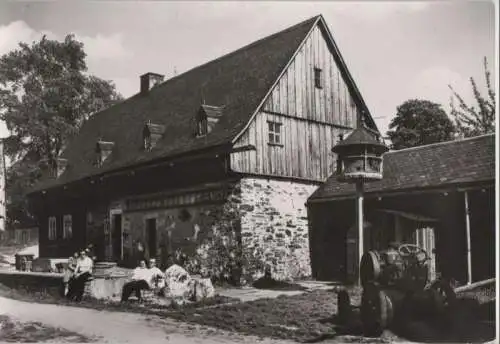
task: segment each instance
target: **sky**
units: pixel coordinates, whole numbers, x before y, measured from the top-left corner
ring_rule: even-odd
[[[425,99],[439,103],[449,113],[450,85],[468,100],[473,101],[469,78],[474,77],[481,87],[485,87],[483,57],[487,57],[494,78],[498,72],[498,58],[495,54],[495,15],[498,11],[494,1],[429,1],[425,2],[393,1],[346,2],[336,1],[305,2],[265,1],[254,2],[232,1],[201,2],[149,1],[66,1],[0,2],[0,56],[16,48],[19,42],[30,42],[40,39],[44,33],[50,38],[62,39],[66,34],[73,33],[84,43],[90,73],[113,82],[124,97],[129,97],[139,91],[139,76],[147,72],[163,73],[167,79],[239,48],[318,14],[322,14],[328,25],[350,72],[381,132],[385,134],[398,106],[408,99]],[[4,123],[0,123],[0,137],[9,136]]]

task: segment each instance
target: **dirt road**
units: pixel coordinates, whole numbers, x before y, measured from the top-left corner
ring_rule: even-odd
[[[236,343],[288,344],[293,342],[267,339],[262,340],[256,337],[244,336],[210,328],[183,323],[167,319],[162,319],[156,316],[151,316],[129,313],[100,311],[84,308],[72,307],[48,304],[29,303],[0,297],[0,314],[4,314],[24,322],[38,322],[55,327],[62,328],[91,337],[97,337],[98,342],[123,343],[167,343],[190,344],[204,343],[213,344]]]

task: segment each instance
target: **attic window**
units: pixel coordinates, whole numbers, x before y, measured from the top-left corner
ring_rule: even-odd
[[[143,129],[143,146],[144,150],[149,151],[155,147],[157,143],[162,137],[165,131],[165,125],[155,124],[151,123],[149,120],[145,125]]]
[[[322,70],[322,69],[316,67],[315,69],[314,67],[314,77],[315,87],[321,89],[323,88]]]
[[[96,155],[95,160],[95,165],[99,167],[103,164],[106,159],[111,155],[114,144],[114,142],[108,142],[100,140],[97,141],[95,151]]]
[[[223,110],[225,108],[218,106],[214,106],[202,104],[197,114],[196,119],[196,127],[195,132],[197,137],[205,136],[211,132],[222,116]]]
[[[280,145],[282,144],[281,135],[282,134],[281,129],[282,124],[277,122],[268,121],[268,128],[269,142],[267,143],[274,145]]]

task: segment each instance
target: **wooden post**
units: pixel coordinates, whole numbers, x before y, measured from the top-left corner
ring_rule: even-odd
[[[471,245],[470,224],[470,214],[469,207],[468,192],[464,190],[465,215],[466,227],[466,233],[467,255],[467,285],[470,285],[472,282],[471,261]]]
[[[363,182],[364,181],[360,180],[356,182],[356,221],[358,232],[358,265],[357,263],[358,271],[358,284],[361,285],[361,278],[359,270],[361,261],[364,251],[364,241],[363,243],[364,236],[364,232],[363,209]]]

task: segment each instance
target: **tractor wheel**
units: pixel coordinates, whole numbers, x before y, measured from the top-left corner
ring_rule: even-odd
[[[390,323],[393,315],[393,310],[392,303],[387,295],[377,284],[368,282],[363,288],[363,291],[361,305],[361,315],[363,326],[363,333],[365,336],[372,337],[380,336]]]
[[[367,251],[362,257],[360,264],[360,280],[363,287],[366,283],[375,281],[379,278],[381,271],[380,261],[379,256],[376,251]]]

